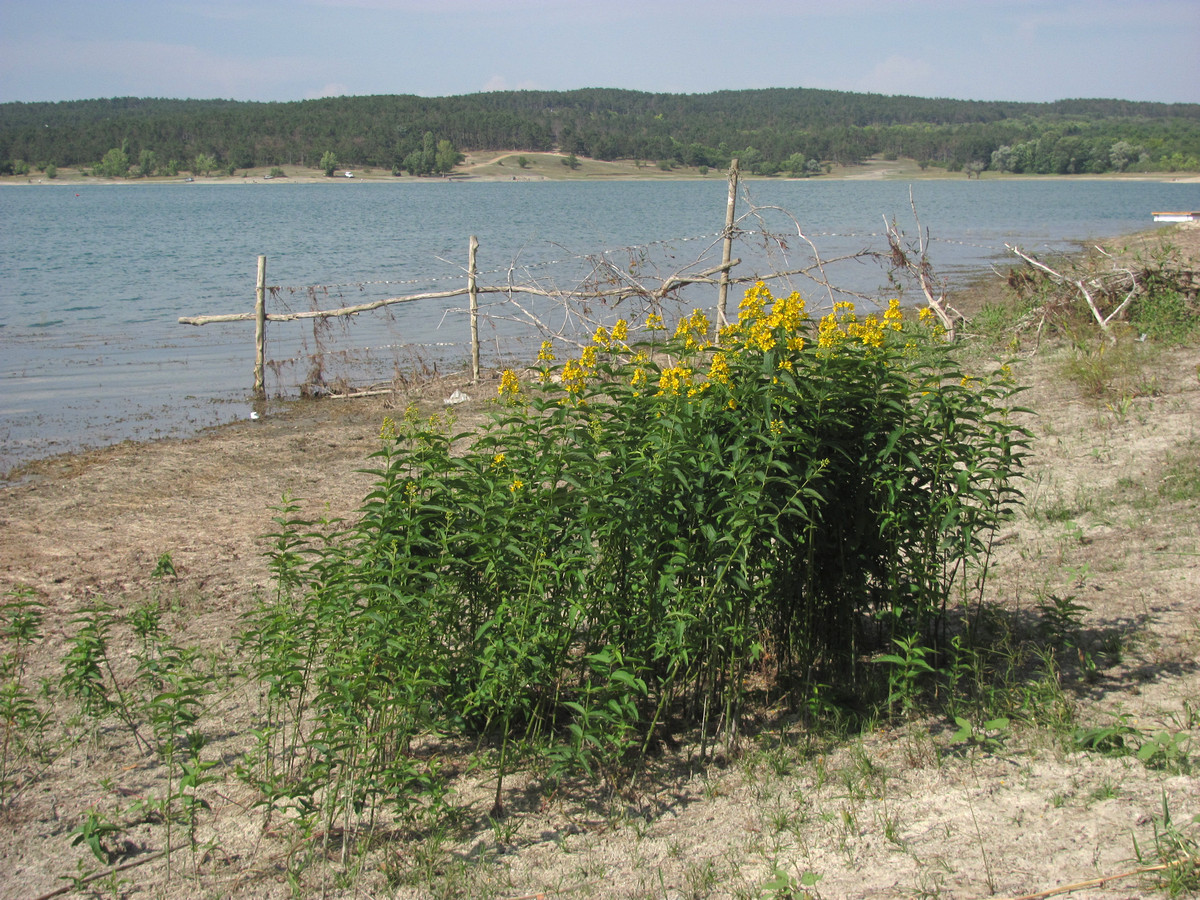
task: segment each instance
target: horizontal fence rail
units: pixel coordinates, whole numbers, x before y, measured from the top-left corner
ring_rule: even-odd
[[[886,223],[883,232],[857,235],[815,233],[806,235],[796,222],[796,233],[812,252],[813,262],[804,266],[774,268],[767,274],[736,276],[732,272],[743,260],[732,256],[733,238],[760,239],[765,247],[776,245],[786,251],[787,243],[767,230],[741,229],[736,214],[738,161],[734,159],[729,174],[729,189],[724,228],[715,235],[654,242],[662,245],[707,239],[709,251],[721,240],[721,262],[690,273],[687,268],[701,264],[705,251],[693,262],[650,286],[608,260],[608,254],[572,258],[589,262],[593,268],[583,287],[558,289],[511,281],[513,268],[491,270],[490,275],[506,271],[510,279],[507,284],[479,285],[477,237],[470,235],[465,284],[453,288],[381,298],[332,308],[268,313],[266,307],[268,297],[277,297],[285,290],[306,290],[312,297],[331,288],[423,283],[416,281],[381,281],[291,289],[267,286],[265,256],[258,257],[255,309],[247,312],[179,317],[178,323],[195,326],[255,321],[254,396],[265,398],[266,340],[267,324],[306,321],[317,323],[355,316],[399,305],[469,297],[469,341],[472,383],[480,380],[479,296],[498,295],[512,315],[492,319],[516,321],[544,335],[573,343],[582,343],[564,329],[551,327],[538,312],[516,300],[523,295],[555,301],[568,316],[586,321],[588,304],[612,305],[637,298],[650,311],[661,315],[663,302],[683,288],[697,284],[717,287],[716,320],[719,327],[727,323],[726,306],[729,287],[760,281],[804,276],[828,291],[828,303],[833,304],[835,293],[873,302],[875,298],[830,284],[825,268],[848,260],[883,259],[894,270],[904,270],[917,283],[925,300],[953,334],[954,312],[944,306],[944,289],[933,283],[926,257],[928,238],[923,235],[916,246],[908,246],[895,225]],[[890,246],[886,253],[865,249],[825,259],[820,256],[812,239],[821,236],[886,238]],[[629,247],[622,250],[646,252],[646,247]],[[453,342],[440,342],[433,346],[458,346]],[[522,268],[528,269],[552,264],[543,262]],[[747,215],[761,216],[761,210],[752,210]]]

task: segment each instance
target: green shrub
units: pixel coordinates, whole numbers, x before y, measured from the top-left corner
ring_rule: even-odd
[[[936,325],[906,320],[897,300],[880,316],[859,317],[848,303],[814,323],[797,293],[776,300],[761,282],[747,292],[738,321],[717,336],[699,310],[682,319],[671,336],[657,315],[600,328],[580,356],[559,363],[548,341],[526,383],[506,370],[495,419],[475,434],[453,435],[442,418],[385,420],[370,493],[356,524],[329,537],[284,509],[272,562],[281,584],[280,600],[262,609],[248,634],[274,703],[266,741],[333,797],[358,809],[381,802],[409,815],[439,793],[437,753],[414,749],[427,734],[468,734],[498,747],[497,812],[512,749],[544,748],[558,765],[618,783],[629,777],[657,733],[699,726],[701,745],[736,734],[749,677],[766,672],[773,691],[807,698],[818,683],[861,684],[863,654],[898,637],[937,640],[949,601],[967,583],[966,566],[986,563],[987,536],[1014,504],[1026,433],[1008,420],[1013,388],[1005,369],[983,379],[963,376]]]

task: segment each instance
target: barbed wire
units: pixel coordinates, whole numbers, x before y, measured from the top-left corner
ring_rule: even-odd
[[[527,263],[514,263],[477,272],[477,277],[506,275],[514,271],[526,272],[581,262],[586,262],[620,253],[638,253],[657,247],[677,245],[700,241],[714,241],[722,237],[724,233],[718,232],[650,241],[645,243],[615,247],[589,253],[569,254],[556,259]],[[381,286],[398,286],[429,285],[462,280],[466,271],[463,266],[458,272],[448,274],[407,279],[384,279],[340,283],[276,286],[275,291],[293,293],[319,291],[331,291]],[[804,233],[808,238],[869,238],[887,240],[886,232],[846,232],[824,231]],[[930,237],[929,242],[969,247],[1003,253],[1007,249],[1003,243],[981,243],[957,239]],[[777,238],[777,234],[763,230],[737,229],[734,237]]]

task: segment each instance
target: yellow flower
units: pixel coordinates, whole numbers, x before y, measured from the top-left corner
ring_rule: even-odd
[[[518,478],[514,478],[510,485],[510,492],[515,493],[519,491],[524,487],[524,483]]]
[[[882,326],[874,315],[870,315],[861,323],[851,322],[846,325],[846,332],[848,336],[856,337],[866,346],[877,348],[882,348],[884,341],[884,331]]]
[[[929,307],[922,307],[918,313],[918,319],[922,324],[929,325],[934,321],[935,317],[933,310]]]
[[[763,281],[758,281],[752,287],[748,289],[739,305],[739,312],[738,325],[749,326],[761,319],[765,313],[766,303],[772,299],[770,292]]]
[[[501,452],[494,455],[492,460],[491,467],[494,468],[500,468],[504,466],[506,458],[505,454]]]
[[[678,365],[662,371],[660,375],[658,396],[678,396],[692,386],[692,370],[685,366]]]
[[[747,345],[763,352],[770,351],[776,344],[775,334],[765,321],[759,320],[750,326]]]
[[[903,314],[898,297],[894,298],[889,301],[888,309],[884,313],[884,320],[887,326],[893,330],[899,331],[902,327]]]
[[[515,373],[510,369],[505,369],[502,374],[501,381],[498,390],[499,396],[505,396],[516,397],[520,392],[520,383]]]
[[[726,354],[723,352],[717,352],[713,356],[710,366],[708,377],[710,381],[722,384],[729,384],[730,372]]]
[[[824,350],[835,349],[847,335],[840,329],[836,315],[831,313],[822,318],[818,328],[818,347]]]
[[[580,364],[584,370],[590,373],[595,369],[597,362],[597,352],[595,346],[588,346],[581,352]]]
[[[605,326],[601,325],[597,327],[592,339],[594,344],[607,349],[609,348],[611,340],[608,330]]]
[[[772,434],[778,435],[782,433],[783,429],[783,422],[779,419],[773,419],[770,423],[769,427]]]
[[[680,320],[674,335],[676,339],[683,339],[687,350],[696,350],[707,342],[707,334],[710,324],[706,314],[701,309],[696,309],[688,316]]]
[[[646,320],[646,328],[649,330],[663,330],[665,326],[662,316],[658,314],[650,314]]]
[[[397,436],[396,422],[389,416],[385,416],[382,423],[380,431],[380,438],[383,440],[395,439]]]
[[[542,342],[540,351],[536,361],[544,363],[554,362],[556,358],[553,351],[553,344],[551,340],[546,340]]]
[[[612,329],[611,336],[611,340],[615,342],[625,342],[628,338],[628,322],[622,318],[615,323]]]
[[[582,394],[586,384],[587,371],[576,361],[569,359],[563,368],[561,376],[562,383],[568,394],[578,397]]]

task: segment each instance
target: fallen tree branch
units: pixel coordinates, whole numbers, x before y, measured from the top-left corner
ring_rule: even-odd
[[[148,863],[166,855],[167,850],[161,850],[135,860],[126,862],[116,866],[78,879],[72,878],[71,883],[41,895],[34,900],[47,900],[73,891],[86,884]]]
[[[1200,865],[1200,858],[1193,859],[1183,858],[1168,863],[1147,867],[1142,867],[1115,875],[1105,876],[1044,891],[1006,898],[1000,898],[1000,900],[1042,900],[1053,896],[1087,888],[1101,886],[1109,882],[1120,880],[1140,875],[1164,871],[1186,864]]]

